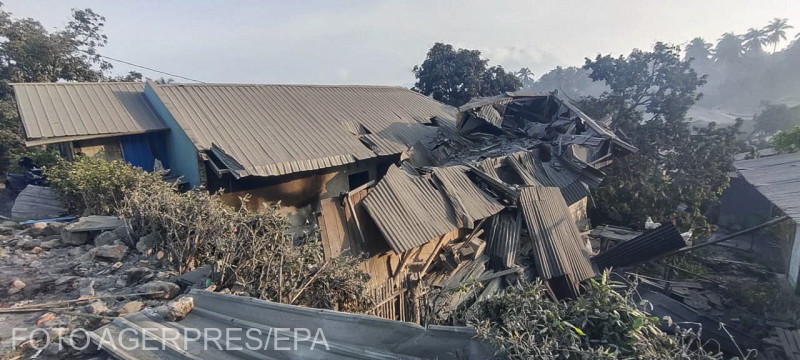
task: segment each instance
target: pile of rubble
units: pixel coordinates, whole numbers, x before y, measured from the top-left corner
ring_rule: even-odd
[[[603,263],[598,266],[587,234],[590,224],[587,214],[591,188],[599,185],[605,176],[601,169],[615,158],[638,150],[609,128],[610,119],[595,121],[555,93],[535,93],[515,92],[475,100],[461,107],[456,122],[434,119],[439,135],[429,143],[418,142],[378,181],[342,194],[339,198],[321,201],[317,219],[327,258],[345,253],[365,257],[363,267],[371,276],[379,306],[371,313],[389,318],[414,322],[441,321],[454,311],[467,308],[509,285],[538,278],[545,282],[553,298],[563,299],[579,295],[580,282],[592,277],[604,269],[631,260],[631,254],[641,250],[636,260],[645,260],[686,245],[677,230],[670,226],[630,243],[603,257]]]
[[[130,228],[120,218],[105,216],[88,216],[71,223],[55,222],[36,222],[26,227],[7,221],[0,224],[0,290],[0,321],[5,325],[1,335],[0,352],[18,351],[36,353],[38,348],[39,358],[46,356],[61,358],[75,354],[73,343],[79,348],[88,341],[86,332],[75,329],[91,331],[118,317],[146,310],[169,320],[175,320],[185,315],[192,307],[192,297],[175,298],[184,291],[176,282],[176,274],[163,259],[164,253],[152,253],[153,239],[147,236],[135,240],[131,235]],[[84,352],[90,352],[93,347],[89,346]]]

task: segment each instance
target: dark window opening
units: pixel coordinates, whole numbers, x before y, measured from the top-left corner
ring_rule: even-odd
[[[369,182],[369,171],[363,171],[348,175],[349,189],[352,190],[360,186]]]

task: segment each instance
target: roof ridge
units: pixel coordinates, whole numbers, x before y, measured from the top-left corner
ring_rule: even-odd
[[[114,85],[123,84],[144,85],[146,82],[120,82],[108,81],[106,82],[20,82],[8,83],[11,85],[41,86],[60,85],[78,86],[79,85]]]
[[[168,84],[154,84],[160,87],[231,87],[302,87],[311,88],[315,87],[320,88],[375,88],[402,89],[412,91],[411,89],[397,85],[380,85],[358,84],[279,84],[257,83],[170,83]]]

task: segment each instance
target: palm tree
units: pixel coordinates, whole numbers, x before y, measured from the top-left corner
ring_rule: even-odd
[[[729,32],[722,35],[717,44],[714,53],[714,58],[717,62],[726,63],[731,63],[739,60],[744,50],[741,37],[730,32]]]
[[[775,52],[777,47],[778,43],[786,39],[786,30],[794,28],[788,24],[788,19],[784,18],[774,18],[768,25],[764,27],[764,31],[767,35],[766,39],[768,44],[773,44],[773,52]]]
[[[514,74],[520,79],[521,83],[522,81],[523,88],[527,87],[532,84],[534,80],[533,79],[534,73],[528,68],[523,67]]]
[[[743,43],[744,49],[748,52],[760,53],[763,52],[763,46],[768,43],[766,30],[750,28],[747,33],[742,36]]]
[[[685,56],[687,59],[691,58],[698,62],[704,62],[710,59],[713,55],[712,51],[713,45],[710,43],[706,43],[704,39],[700,37],[696,37],[689,42],[686,46],[685,51]]]

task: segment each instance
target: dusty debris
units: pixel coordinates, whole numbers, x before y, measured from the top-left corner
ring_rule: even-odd
[[[141,310],[144,306],[144,303],[141,301],[135,300],[131,301],[125,303],[116,309],[116,311],[120,317],[121,316],[137,312]]]
[[[103,260],[112,262],[116,262],[122,260],[126,254],[128,250],[128,245],[117,244],[115,245],[106,245],[98,246],[90,250],[88,254],[96,258]]]
[[[27,285],[27,284],[18,279],[16,279],[11,282],[7,291],[9,295],[12,295],[17,293],[23,290]]]
[[[192,296],[182,296],[154,309],[155,313],[162,317],[168,321],[178,321],[184,318],[194,307],[194,300]]]
[[[142,285],[137,288],[137,292],[146,293],[148,297],[155,299],[171,299],[178,295],[180,291],[180,287],[173,283],[164,281],[156,280]]]

